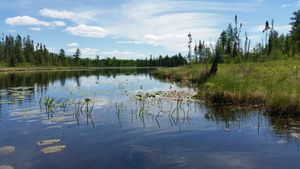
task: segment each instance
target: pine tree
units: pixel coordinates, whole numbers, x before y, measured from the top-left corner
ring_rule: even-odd
[[[291,33],[291,35],[295,45],[294,48],[295,48],[295,52],[299,55],[300,55],[300,10],[297,10],[299,11],[293,13],[293,17],[291,17],[292,22],[291,23],[292,28]]]
[[[76,51],[73,56],[76,64],[78,65],[79,64],[79,60],[80,58],[81,52],[79,48],[77,48]]]
[[[195,63],[198,63],[198,54],[199,56],[198,46],[199,45],[195,44],[194,51],[195,59]]]
[[[0,64],[3,63],[4,51],[4,35],[2,32],[2,36],[0,40]]]
[[[15,42],[15,49],[16,63],[24,63],[24,58],[22,44],[22,39],[20,35],[17,35]]]
[[[65,50],[64,49],[60,49],[59,55],[59,59],[62,60],[65,58]]]
[[[24,53],[23,51],[25,59],[25,61],[28,63],[32,63],[30,64],[34,63],[34,58],[33,60],[34,54],[34,44],[32,40],[31,41],[30,36],[27,36],[27,37],[23,39],[23,43],[24,49],[23,48]]]

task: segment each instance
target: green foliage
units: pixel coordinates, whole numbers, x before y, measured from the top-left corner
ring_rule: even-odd
[[[160,56],[157,58],[150,56],[150,59],[127,60],[117,59],[115,57],[111,58],[102,59],[97,55],[95,59],[81,58],[81,52],[78,47],[72,57],[66,55],[64,49],[60,49],[59,54],[52,53],[41,43],[35,44],[30,38],[30,36],[28,36],[22,40],[22,36],[18,35],[14,37],[10,35],[6,36],[2,33],[2,37],[0,40],[0,67],[14,67],[16,66],[21,67],[44,66],[68,66],[101,67],[141,67],[155,67],[159,66],[172,67],[187,64],[187,62],[184,57],[180,54],[169,57],[170,56]]]
[[[255,46],[251,52],[250,50],[251,40],[248,36],[246,31],[245,34],[245,44],[242,50],[240,43],[241,42],[240,35],[242,26],[241,22],[239,25],[238,20],[236,15],[235,18],[235,24],[234,28],[231,23],[228,25],[227,29],[222,32],[219,37],[216,44],[215,49],[211,48],[214,54],[218,51],[221,55],[221,63],[241,63],[245,61],[251,61],[258,62],[270,60],[276,60],[288,57],[292,57],[300,55],[300,9],[298,12],[294,12],[291,21],[292,29],[290,34],[283,35],[279,35],[274,26],[274,21],[272,20],[271,26],[267,20],[265,23],[265,27],[262,31],[266,38],[265,37],[266,42],[263,44],[260,43]]]
[[[296,58],[291,58],[287,59],[281,59],[274,61],[263,62],[259,63],[255,62],[245,62],[238,64],[220,64],[218,67],[218,71],[215,76],[211,76],[206,82],[198,84],[199,90],[199,97],[203,97],[216,104],[241,105],[250,105],[265,104],[272,113],[300,113],[300,60]],[[198,82],[202,75],[204,77],[205,68],[203,64],[193,64],[195,65],[175,68],[163,68],[156,71],[153,73],[158,77],[183,82]]]
[[[294,42],[295,48],[295,54],[296,52],[299,56],[300,54],[300,10],[297,11],[293,13],[293,17],[291,17],[292,22],[291,23],[292,28],[291,33],[292,38]]]

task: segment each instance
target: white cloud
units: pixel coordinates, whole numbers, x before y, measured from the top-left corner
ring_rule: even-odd
[[[232,11],[251,10],[255,5],[243,3],[229,3],[194,1],[159,0],[148,2],[150,1],[140,1],[134,0],[125,4],[113,15],[122,16],[114,20],[115,22],[106,25],[106,29],[110,31],[110,34],[120,38],[125,38],[131,41],[161,46],[172,51],[180,52],[187,48],[187,34],[191,32],[194,40],[199,40],[210,41],[210,39],[217,39],[222,30],[217,28],[229,23],[228,22],[229,18],[219,12]]]
[[[150,41],[158,41],[162,39],[162,36],[158,36],[150,34],[148,34],[144,36],[144,39]]]
[[[99,20],[100,16],[99,16],[102,12],[98,10],[94,10],[90,9],[87,11],[79,11],[75,13],[74,17],[72,17],[71,21],[72,21],[77,24],[85,24],[99,22]]]
[[[99,21],[99,15],[103,13],[102,12],[98,10],[89,9],[86,11],[83,9],[82,11],[81,9],[77,11],[60,10],[44,8],[45,9],[43,9],[39,11],[40,15],[45,17],[59,19],[68,19],[72,21],[77,24],[87,24],[87,23]]]
[[[108,51],[103,51],[99,49],[86,47],[87,48],[80,48],[81,53],[81,57],[84,58],[95,58],[96,55],[99,55],[101,58],[110,57],[110,58],[115,57],[121,59],[138,59],[147,57],[145,55],[145,54],[137,52],[125,51],[116,50]],[[70,55],[74,54],[77,48],[71,48],[67,50],[67,53]]]
[[[16,30],[10,29],[8,29],[7,32],[14,33],[16,33]]]
[[[45,9],[43,9],[39,11],[42,16],[51,18],[62,19],[72,19],[70,18],[74,17],[75,14],[72,12],[64,10],[60,11],[57,10],[44,8]]]
[[[56,48],[52,47],[48,47],[46,48],[50,51],[48,52],[55,53],[59,53],[59,50]]]
[[[290,4],[285,4],[281,5],[281,8],[290,7],[292,5]]]
[[[41,31],[41,28],[37,27],[31,27],[33,28],[29,28],[29,30],[36,31]]]
[[[6,19],[5,22],[6,24],[11,25],[21,26],[25,25],[29,25],[44,26],[49,26],[51,25],[47,22],[38,20],[38,19],[28,16],[18,16],[14,17],[11,17]]]
[[[275,31],[276,30],[280,33],[288,33],[291,29],[291,25],[275,25],[274,29],[275,27]]]
[[[130,41],[117,41],[118,44],[135,44],[139,45],[144,44],[144,42],[138,41],[128,40]]]
[[[127,41],[116,41],[120,44],[146,44],[159,45],[163,47],[177,52],[186,49],[187,32],[191,32],[195,40],[203,40],[208,41],[211,39],[216,39],[222,30],[217,28],[228,23],[229,18],[222,13],[227,12],[252,11],[259,2],[253,4],[240,2],[220,2],[202,1],[186,0],[182,1],[172,0],[158,0],[150,1],[130,0],[108,9],[102,8],[78,8],[71,11],[65,10],[49,9],[45,8],[40,11],[42,15],[54,18],[69,19],[79,25],[67,27],[65,31],[77,36],[102,38],[110,34],[113,38],[122,39],[127,39]],[[105,24],[105,27],[100,26]]]
[[[284,34],[288,33],[291,29],[291,26],[289,25],[274,25],[274,30],[278,31],[280,34]],[[262,31],[265,27],[265,25],[257,25],[259,26],[254,26],[256,27],[252,28],[252,32],[262,32]]]
[[[57,27],[62,27],[66,26],[65,22],[61,21],[53,21],[55,22],[50,22],[50,26]]]
[[[61,21],[48,22],[39,20],[35,18],[28,16],[18,16],[14,17],[6,18],[5,23],[12,26],[39,26],[52,27],[56,27],[65,26],[65,23]]]
[[[78,43],[74,42],[67,44],[68,47],[78,47],[80,45]]]
[[[98,51],[99,51],[98,49],[90,48],[80,48],[81,53],[81,57],[85,58],[86,57],[91,57],[97,55]],[[68,49],[67,52],[71,55],[75,53],[77,49],[78,48],[70,48],[72,49]]]
[[[111,57],[116,57],[120,59],[139,59],[147,57],[145,55],[145,54],[137,52],[125,51],[114,50],[112,51],[102,51],[100,52],[100,56]]]
[[[108,35],[109,33],[104,28],[96,26],[92,26],[83,24],[78,25],[73,27],[68,27],[64,30],[66,31],[73,35],[84,37],[91,37],[98,38],[102,38]]]

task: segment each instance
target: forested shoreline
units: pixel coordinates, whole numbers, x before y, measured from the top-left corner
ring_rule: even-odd
[[[150,58],[133,60],[135,59],[118,59],[115,57],[110,58],[106,56],[103,60],[98,55],[93,58],[82,58],[80,49],[78,47],[75,53],[71,55],[67,55],[64,49],[60,49],[60,52],[57,54],[49,51],[45,45],[41,43],[35,43],[29,36],[25,37],[21,37],[20,35],[15,36],[2,34],[0,45],[0,67],[66,67],[172,67],[179,66],[183,65],[187,63],[186,59],[179,53],[179,54],[172,56],[162,56],[154,57],[150,56]]]

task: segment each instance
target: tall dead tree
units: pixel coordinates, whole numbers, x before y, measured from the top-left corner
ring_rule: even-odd
[[[192,48],[191,44],[192,46],[192,36],[190,32],[188,35],[189,40],[188,41],[188,50],[189,48],[187,59],[188,57],[188,60],[191,64],[192,55],[192,51],[191,46]]]
[[[269,26],[269,22],[267,20],[265,23],[265,26],[263,30],[263,34],[265,32],[266,33],[265,38],[265,50],[267,54],[268,48],[267,50],[268,46],[268,30],[272,28]]]

